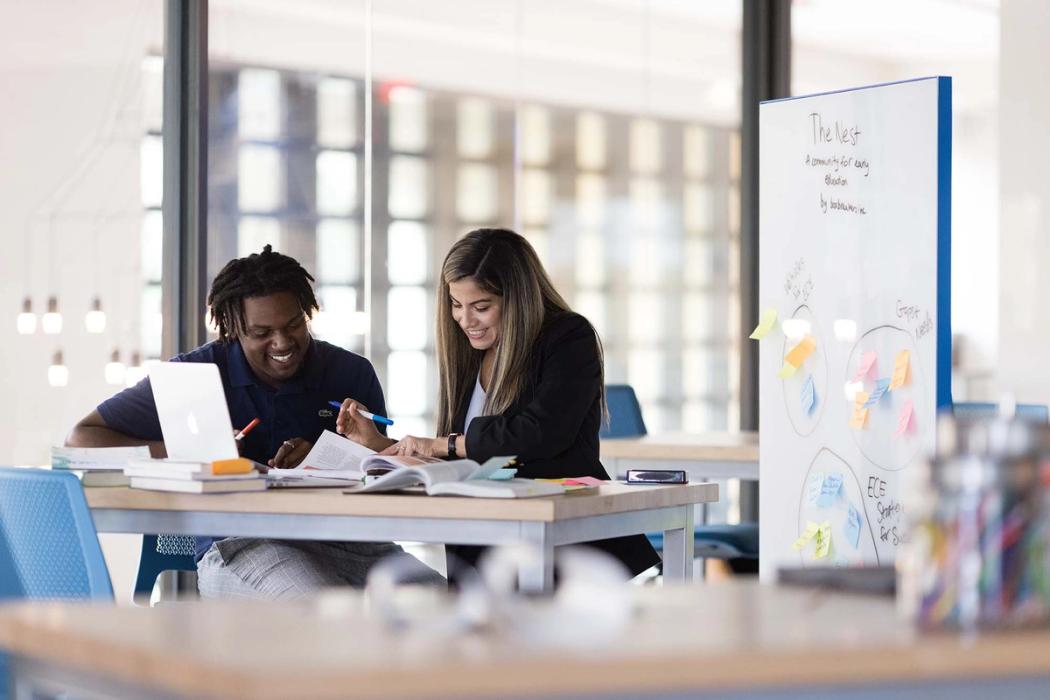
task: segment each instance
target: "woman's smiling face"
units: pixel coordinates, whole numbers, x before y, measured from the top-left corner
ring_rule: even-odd
[[[487,350],[495,346],[499,338],[502,307],[502,297],[493,293],[482,290],[470,276],[448,284],[449,288],[452,318],[466,335],[472,347],[478,350]]]

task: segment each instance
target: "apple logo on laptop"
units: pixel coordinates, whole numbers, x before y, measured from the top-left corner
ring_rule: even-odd
[[[191,434],[195,435],[199,435],[199,425],[194,413],[190,412],[187,418],[187,424]]]

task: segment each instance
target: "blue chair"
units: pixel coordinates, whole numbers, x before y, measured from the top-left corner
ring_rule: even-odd
[[[197,572],[194,559],[195,547],[193,537],[181,535],[143,535],[139,567],[135,585],[135,595],[151,595],[159,575],[164,571],[172,570]]]
[[[999,405],[991,402],[959,402],[953,404],[952,409],[955,416],[966,418],[993,418],[999,415]],[[1017,404],[1015,413],[1016,417],[1044,424],[1050,422],[1050,409],[1047,405],[1037,404]]]
[[[737,558],[746,559],[758,559],[758,527],[756,523],[745,523],[737,525],[719,524],[704,525],[695,527],[694,556],[702,558],[731,559]],[[647,536],[657,549],[662,550],[663,532]]]
[[[62,471],[0,467],[0,599],[86,599],[113,600],[112,586],[93,522],[80,482],[74,474]],[[8,686],[6,657],[0,652],[0,700],[7,698]]]
[[[641,437],[648,433],[642,415],[641,408],[633,388],[628,385],[605,385],[606,401],[610,418],[608,424],[603,422],[599,435],[600,439]]]
[[[738,558],[758,560],[758,524],[748,523],[739,525],[697,525],[694,530],[694,552],[696,557],[726,559]],[[645,436],[647,432],[639,403],[633,388],[628,385],[606,385],[606,398],[609,414],[609,424],[600,431],[600,438],[624,438]],[[663,533],[646,535],[655,548],[662,553]]]

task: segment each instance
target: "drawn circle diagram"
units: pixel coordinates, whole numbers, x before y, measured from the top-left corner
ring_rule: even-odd
[[[803,566],[851,565],[849,566],[879,564],[879,558],[874,531],[867,513],[860,482],[851,466],[836,453],[827,448],[820,448],[809,467],[802,483],[798,514],[798,536],[802,536],[809,523],[830,523],[831,547],[826,556],[819,557],[814,542],[808,542],[799,552]],[[840,487],[833,492],[823,487],[828,476],[840,478]]]
[[[869,409],[865,425],[859,428],[851,426],[847,428],[864,456],[873,464],[888,471],[898,471],[907,466],[917,455],[921,446],[921,431],[932,427],[919,425],[921,418],[929,415],[930,396],[918,357],[917,349],[910,333],[893,325],[882,325],[869,330],[860,337],[851,350],[847,362],[844,383],[862,382],[864,392],[871,394],[876,388],[878,380],[891,381],[897,359],[902,351],[908,351],[907,378],[904,385],[886,391]],[[863,359],[875,353],[874,366],[862,377],[857,378]],[[907,410],[910,401],[911,419],[905,430],[899,430],[903,410]],[[848,419],[853,416],[854,406],[849,405],[846,412]]]
[[[810,308],[806,305],[800,305],[789,318],[806,321],[809,325],[809,333],[816,342],[815,350],[799,367],[791,377],[781,379],[786,412],[791,426],[801,438],[813,433],[820,421],[828,398],[828,380],[827,357],[824,345],[824,336]],[[798,341],[785,339],[781,357],[785,357]],[[812,393],[812,401],[807,401],[807,383],[811,383]]]

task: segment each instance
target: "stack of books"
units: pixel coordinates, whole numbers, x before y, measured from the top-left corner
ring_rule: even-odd
[[[51,447],[51,469],[70,471],[78,475],[84,487],[107,486],[129,486],[129,480],[123,471],[131,460],[144,460],[149,458],[149,449],[146,445],[132,447],[112,447],[88,448]]]
[[[130,488],[193,493],[217,493],[266,490],[266,481],[249,459],[237,458],[208,462],[186,461],[163,459],[132,460],[124,469],[124,474],[130,479]]]

